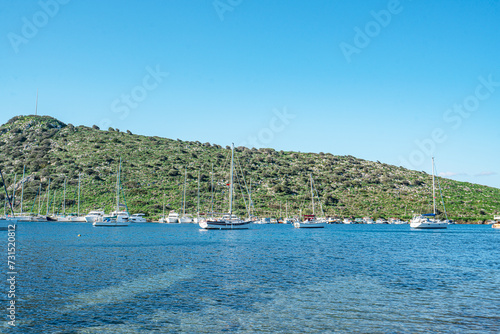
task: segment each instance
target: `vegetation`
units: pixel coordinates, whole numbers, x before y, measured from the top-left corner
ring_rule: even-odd
[[[77,211],[78,176],[81,175],[81,213],[100,208],[110,212],[115,206],[116,178],[119,162],[122,157],[122,187],[130,213],[144,212],[153,220],[162,214],[164,197],[167,210],[181,210],[185,170],[187,173],[187,196],[186,211],[195,214],[197,206],[198,177],[200,181],[200,211],[204,212],[212,210],[211,192],[212,166],[214,171],[214,211],[225,212],[228,207],[228,177],[230,148],[212,144],[136,135],[116,129],[100,130],[97,126],[89,127],[66,124],[47,116],[17,116],[0,127],[0,165],[11,193],[16,189],[16,212],[20,211],[21,181],[24,165],[26,169],[23,206],[25,212],[46,212],[48,204],[50,212],[61,212],[65,179],[67,184],[66,199],[66,213]],[[285,216],[285,205],[291,215],[310,212],[310,175],[312,175],[318,196],[317,212],[321,212],[320,205],[327,216],[346,216],[399,217],[408,219],[413,213],[429,212],[432,206],[431,187],[431,175],[385,164],[357,159],[351,156],[337,156],[327,153],[316,154],[238,147],[236,151],[238,179],[235,183],[237,195],[235,205],[236,214],[247,216],[248,194],[250,188],[254,205],[253,213],[262,216],[280,216]],[[500,189],[439,178],[443,193],[448,216],[460,222],[475,222],[489,219],[500,211]],[[50,198],[46,197],[50,179]],[[2,192],[0,200],[6,198]]]

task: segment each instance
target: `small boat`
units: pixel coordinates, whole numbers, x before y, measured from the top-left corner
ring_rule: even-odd
[[[102,221],[105,215],[104,211],[99,210],[97,211],[93,211],[89,212],[89,214],[84,217],[87,223],[93,223],[96,221]]]
[[[323,228],[327,225],[326,221],[317,219],[314,215],[304,215],[304,221],[301,222],[299,221],[294,222],[293,225],[296,228]]]
[[[389,222],[383,218],[378,218],[375,222],[375,224],[389,224]]]
[[[363,220],[364,220],[366,224],[373,224],[375,223],[371,217],[364,217]]]
[[[496,228],[500,229],[500,216],[494,216],[494,221],[496,222],[492,224],[492,228]]]
[[[102,221],[95,221],[92,226],[101,227],[124,227],[129,226],[130,222],[128,216],[120,215],[119,216],[109,217],[104,218]]]
[[[134,214],[129,217],[129,221],[132,223],[146,223],[147,221],[145,217],[145,214],[141,213],[137,214]]]
[[[79,216],[75,213],[73,213],[68,215],[59,217],[58,216],[57,221],[62,222],[87,222],[86,217],[82,216]]]
[[[182,223],[193,223],[193,219],[191,215],[187,214],[179,218],[179,222]]]
[[[171,211],[170,211],[168,216],[167,218],[167,222],[170,223],[180,223],[180,219],[179,214],[173,210]]]
[[[353,224],[352,220],[349,218],[344,218],[343,220],[343,224]]]

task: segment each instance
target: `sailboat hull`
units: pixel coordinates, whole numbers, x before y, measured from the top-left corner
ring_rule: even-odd
[[[200,228],[208,230],[226,230],[245,229],[249,229],[249,225],[252,221],[236,221],[216,220],[208,220],[204,221],[201,221],[199,224]]]

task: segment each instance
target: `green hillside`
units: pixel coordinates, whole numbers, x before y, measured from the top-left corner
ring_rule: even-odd
[[[122,183],[127,205],[131,213],[143,212],[154,219],[161,215],[164,193],[167,210],[181,208],[184,171],[187,167],[187,213],[196,214],[198,174],[200,172],[201,212],[209,211],[211,207],[211,177],[212,164],[214,169],[214,211],[227,212],[230,148],[208,143],[192,142],[156,137],[145,137],[115,130],[66,124],[47,116],[17,116],[0,127],[0,166],[12,193],[16,173],[16,211],[20,212],[21,177],[25,165],[27,177],[24,190],[24,212],[37,211],[40,205],[44,214],[47,207],[47,189],[50,178],[50,211],[62,212],[64,179],[67,179],[66,212],[76,212],[78,177],[81,173],[81,213],[100,208],[110,212],[115,204],[116,176],[119,162],[122,157]],[[235,210],[238,215],[247,216],[243,194],[251,186],[255,214],[261,216],[278,216],[281,204],[283,217],[286,204],[291,215],[310,212],[310,174],[312,174],[323,210],[329,216],[411,217],[412,212],[429,212],[431,208],[431,175],[381,163],[358,159],[351,156],[336,156],[328,153],[322,154],[276,151],[272,149],[251,149],[239,147],[235,150],[238,177]],[[500,189],[439,178],[448,215],[459,222],[475,222],[489,219],[500,211]],[[238,186],[243,183],[242,174],[248,188]],[[41,184],[41,196],[36,196]],[[0,200],[5,198],[3,191]]]

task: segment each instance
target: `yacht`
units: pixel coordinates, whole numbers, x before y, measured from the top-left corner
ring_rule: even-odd
[[[327,225],[326,221],[317,219],[314,215],[304,215],[304,221],[301,222],[299,221],[294,222],[293,225],[296,228],[323,228]]]
[[[141,213],[137,214],[134,214],[129,217],[129,221],[132,223],[146,223],[147,221],[145,217],[145,214]]]
[[[364,217],[363,220],[364,220],[366,224],[373,224],[375,223],[371,217]]]
[[[124,227],[129,226],[130,223],[128,214],[126,215],[125,215],[121,214],[123,215],[112,216],[108,216],[104,217],[102,221],[95,221],[92,226],[100,227],[98,226],[107,227]]]
[[[90,211],[89,214],[84,217],[87,223],[93,223],[96,221],[102,221],[105,215],[104,211]]]
[[[191,215],[187,214],[185,215],[179,219],[180,223],[193,223],[193,219]]]
[[[349,218],[344,218],[343,220],[343,224],[353,224],[352,220]]]
[[[383,218],[378,218],[375,222],[375,224],[389,224],[389,222]]]
[[[168,216],[167,218],[167,222],[170,223],[180,223],[180,219],[179,214],[173,210],[171,211],[170,211]]]

